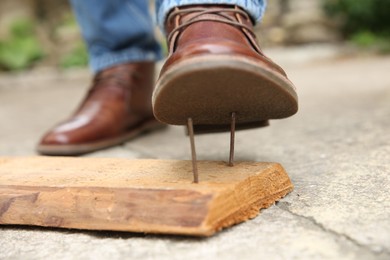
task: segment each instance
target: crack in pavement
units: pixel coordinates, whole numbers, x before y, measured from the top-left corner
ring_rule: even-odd
[[[362,244],[348,235],[335,231],[326,227],[322,224],[317,221],[314,217],[310,217],[298,214],[290,210],[288,206],[289,203],[285,202],[278,202],[276,205],[278,208],[289,213],[290,214],[297,217],[308,221],[325,232],[335,236],[337,237],[341,237],[350,242],[354,245],[360,248],[361,248],[371,254],[373,254],[376,256],[384,256],[386,260],[387,259],[390,259],[390,251],[387,250],[381,246],[380,245],[381,250],[379,252],[377,251],[372,250],[369,246]]]

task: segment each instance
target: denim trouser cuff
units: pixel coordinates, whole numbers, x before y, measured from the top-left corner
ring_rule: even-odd
[[[157,21],[160,28],[164,31],[164,26],[167,16],[172,9],[178,6],[190,5],[203,4],[201,5],[210,4],[216,4],[235,5],[239,6],[248,12],[252,19],[256,21],[260,21],[263,16],[266,6],[266,0],[159,0],[157,6],[158,7],[157,12]]]
[[[108,68],[118,65],[127,63],[151,61],[156,61],[162,59],[162,54],[158,51],[148,51],[140,49],[135,48],[131,46],[131,47],[120,51],[112,52],[108,52],[98,56],[96,55],[90,55],[90,59],[89,63],[92,71],[97,72],[101,71]]]

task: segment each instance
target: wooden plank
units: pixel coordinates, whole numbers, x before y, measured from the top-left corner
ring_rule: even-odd
[[[234,167],[228,167],[225,162],[199,161],[200,184],[192,184],[192,167],[190,161],[159,160],[140,160],[89,158],[39,157],[15,157],[13,158],[0,158],[0,224],[27,225],[96,230],[112,230],[138,232],[209,236],[221,229],[257,216],[260,208],[266,208],[294,189],[288,176],[280,164],[274,163],[246,162],[237,162]]]

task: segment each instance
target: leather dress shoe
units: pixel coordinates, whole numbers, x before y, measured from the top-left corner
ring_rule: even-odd
[[[163,123],[178,125],[186,125],[188,118],[192,118],[195,131],[214,132],[224,131],[230,129],[232,113],[235,113],[236,130],[268,125],[268,119],[276,119],[288,117],[296,113],[298,109],[297,96],[294,86],[288,78],[284,70],[264,55],[260,48],[253,30],[253,22],[247,13],[237,6],[221,5],[182,6],[172,10],[166,21],[166,26],[169,55],[162,69],[153,94],[152,102],[155,117]]]
[[[69,118],[56,126],[44,135],[37,147],[37,151],[42,154],[49,155],[78,155],[95,151],[101,149],[120,144],[147,131],[163,127],[163,125],[154,118],[151,103],[151,97],[153,89],[154,79],[154,63],[148,62],[140,62],[120,65],[104,70],[95,76],[92,85],[85,98],[75,113]]]

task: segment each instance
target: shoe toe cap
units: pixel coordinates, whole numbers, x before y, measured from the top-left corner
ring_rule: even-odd
[[[57,133],[53,131],[48,133],[41,139],[40,144],[41,145],[66,145],[71,143],[70,137],[64,133]]]

